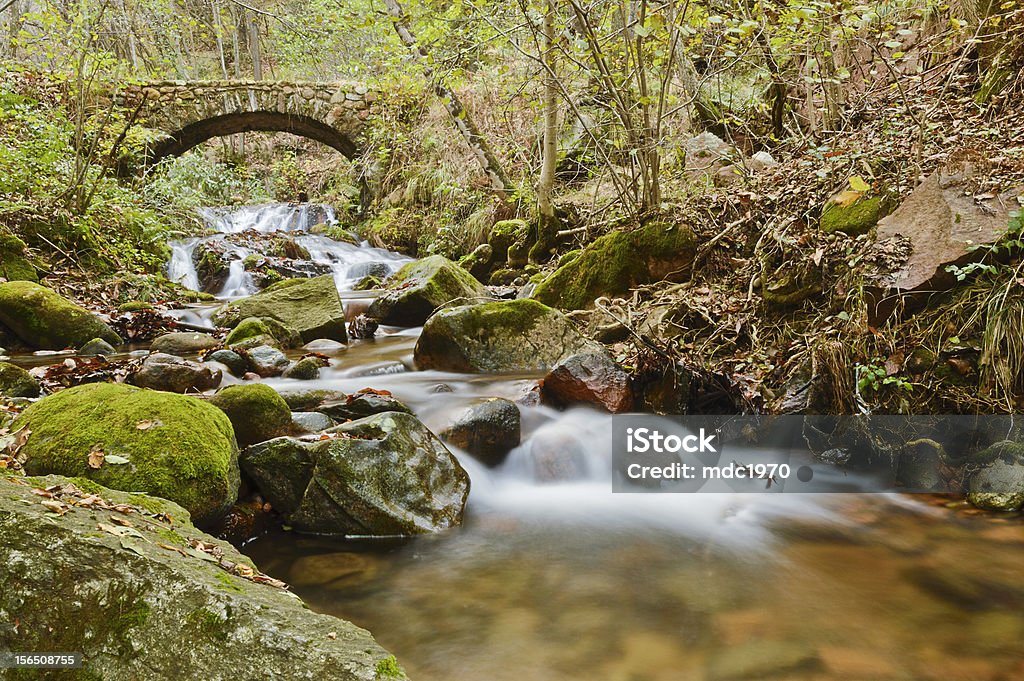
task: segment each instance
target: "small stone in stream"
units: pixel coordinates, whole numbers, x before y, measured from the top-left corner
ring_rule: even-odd
[[[379,326],[377,321],[361,313],[351,321],[348,326],[348,333],[351,338],[360,339],[369,339],[374,337]]]
[[[388,375],[393,375],[408,372],[408,367],[400,361],[391,361],[363,367],[356,369],[350,369],[347,373],[348,376],[355,377],[368,377]]]
[[[511,450],[520,444],[521,432],[521,415],[518,407],[509,400],[501,398],[488,398],[471,405],[455,417],[453,422],[438,434],[442,440],[465,451],[490,467],[499,466]]]
[[[245,374],[248,366],[244,357],[236,352],[225,349],[221,349],[208,354],[204,357],[204,361],[209,362],[217,362],[224,365],[233,376],[240,377]]]
[[[248,371],[241,377],[246,381],[256,381],[261,378],[258,373]]]
[[[350,266],[346,274],[350,279],[372,277],[382,281],[388,277],[392,270],[391,266],[384,262],[364,262],[362,263],[355,263]]]
[[[175,332],[162,335],[155,339],[151,346],[151,351],[180,356],[195,355],[220,345],[220,341],[209,334],[196,332]]]
[[[444,383],[440,383],[435,385],[430,388],[430,392],[435,394],[442,393],[452,393],[454,392],[453,388],[449,385]]]
[[[618,413],[632,409],[633,395],[630,376],[622,369],[605,352],[587,352],[574,355],[558,363],[545,377],[541,385],[542,399],[557,406],[570,406],[581,403],[592,404],[613,413]]]
[[[107,355],[115,353],[116,349],[106,341],[101,338],[94,338],[82,346],[79,350],[77,354],[81,356],[90,356]]]
[[[132,382],[140,387],[176,393],[195,391],[201,392],[215,388],[220,384],[223,374],[219,369],[188,360],[170,354],[156,353],[149,356],[144,362],[141,368],[132,378]]]
[[[296,531],[348,535],[414,535],[444,530],[460,524],[469,490],[469,476],[440,440],[412,415],[389,411],[332,428],[325,439],[306,442],[293,438],[278,438],[248,448],[239,459],[243,468],[264,496]]]
[[[343,350],[347,347],[344,343],[328,339],[317,339],[308,343],[303,346],[304,349],[313,352],[321,352],[325,353]]]
[[[282,397],[270,387],[261,383],[225,387],[210,398],[209,402],[223,411],[231,421],[238,443],[242,447],[289,434],[291,429],[292,417],[290,409]]]
[[[323,404],[347,399],[347,395],[341,391],[321,389],[282,389],[279,393],[292,410],[301,412],[312,411]]]
[[[530,439],[528,456],[535,479],[541,482],[550,482],[578,480],[583,477],[587,469],[587,455],[583,444],[570,433],[555,429],[540,430]]]
[[[0,362],[0,395],[7,397],[33,398],[40,395],[40,383],[30,373],[21,367],[5,362]]]
[[[349,395],[345,400],[326,403],[320,406],[316,410],[338,420],[358,419],[385,412],[400,412],[412,414],[412,410],[400,401],[388,394],[368,390]]]
[[[378,289],[382,287],[382,281],[376,277],[370,275],[366,275],[358,280],[358,281],[352,288],[353,291],[364,291]]]
[[[260,377],[267,378],[281,375],[288,367],[290,363],[286,355],[276,348],[264,345],[253,348],[245,351],[244,356],[246,357],[249,369]]]
[[[300,359],[283,372],[283,378],[302,380],[314,380],[320,377],[320,369],[328,365],[328,362],[323,358],[315,356],[311,356]]]
[[[336,425],[335,421],[326,415],[318,412],[291,412],[292,420],[295,431],[302,433],[317,433],[332,427]]]

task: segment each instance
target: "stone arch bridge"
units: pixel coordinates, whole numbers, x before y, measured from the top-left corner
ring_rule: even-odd
[[[164,132],[168,135],[151,146],[148,162],[157,162],[165,157],[179,155],[212,138],[250,131],[286,132],[312,139],[334,148],[351,160],[358,154],[360,136],[378,101],[378,95],[364,86],[350,83],[255,81],[167,81],[127,85],[118,90],[114,98],[116,103],[133,111],[138,109],[138,123]]]

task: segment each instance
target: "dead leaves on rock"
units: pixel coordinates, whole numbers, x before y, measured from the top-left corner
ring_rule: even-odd
[[[196,538],[182,538],[181,545],[168,538],[169,533],[177,531],[172,517],[167,513],[149,511],[142,506],[112,502],[98,495],[85,492],[70,482],[43,488],[32,488],[30,493],[41,498],[39,504],[49,512],[61,517],[78,508],[94,511],[99,510],[110,512],[105,518],[97,521],[96,529],[119,539],[122,548],[144,556],[147,545],[154,545],[162,549],[177,553],[184,558],[189,558],[212,563],[224,571],[250,581],[280,589],[289,589],[285,582],[275,579],[244,563],[233,561],[226,557],[222,546]],[[12,478],[11,482],[24,485],[28,484],[17,478]],[[113,455],[106,455],[105,459],[109,462]]]
[[[19,456],[20,450],[23,448],[32,432],[27,426],[23,426],[16,431],[12,432],[7,428],[0,429],[0,470],[12,470],[16,471],[21,469],[24,462],[22,457]]]

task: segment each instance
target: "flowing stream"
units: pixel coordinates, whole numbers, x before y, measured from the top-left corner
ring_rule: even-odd
[[[722,681],[760,678],[834,680],[1024,680],[1024,525],[1018,516],[994,517],[947,509],[922,497],[861,494],[823,495],[739,494],[613,495],[610,483],[610,416],[583,407],[561,412],[542,406],[522,406],[523,442],[499,469],[487,469],[461,451],[454,451],[471,476],[472,488],[464,526],[445,534],[402,541],[345,540],[277,532],[248,543],[246,550],[263,570],[286,581],[316,610],[346,618],[370,630],[419,681]],[[377,339],[316,348],[332,358],[317,381],[267,380],[274,388],[386,389],[408,404],[429,427],[437,430],[457,410],[479,396],[522,397],[537,376],[467,375],[414,370],[411,353],[420,329],[383,328]],[[406,258],[364,245],[355,246],[308,233],[314,224],[334,221],[328,207],[278,205],[205,211],[214,235],[174,244],[170,275],[193,289],[200,284],[191,255],[203,241],[224,241],[233,268],[217,296],[230,299],[253,291],[242,264],[252,249],[225,240],[232,234],[287,232],[307,249],[314,264],[332,271],[350,316],[367,305],[372,294],[351,292],[354,280],[375,268],[396,269]],[[213,308],[197,305],[182,316],[201,324]]]

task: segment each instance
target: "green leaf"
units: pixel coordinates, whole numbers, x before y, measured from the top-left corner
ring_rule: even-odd
[[[108,464],[121,465],[125,464],[130,463],[129,459],[125,457],[117,455],[107,454],[104,458],[104,462]]]
[[[858,176],[851,176],[849,180],[850,187],[854,190],[860,192],[866,192],[870,190],[870,186],[862,177]]]

